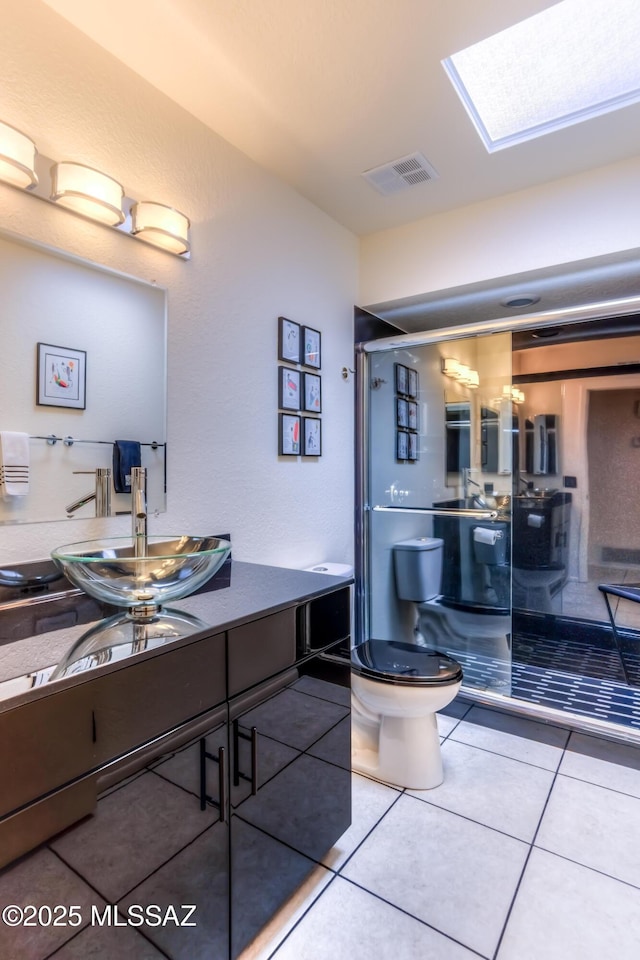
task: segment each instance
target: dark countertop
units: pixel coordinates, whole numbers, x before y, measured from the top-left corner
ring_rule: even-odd
[[[134,655],[131,661],[158,655],[169,650],[273,613],[340,588],[352,582],[350,578],[243,562],[233,560],[227,568],[224,581],[212,582],[213,589],[204,590],[178,601],[168,609],[188,613],[206,623],[207,627],[180,640],[170,642],[159,648]],[[100,620],[47,631],[46,625],[56,626],[55,601],[40,606],[49,614],[42,618],[34,634],[3,645],[0,663],[0,712],[27,701],[54,692],[104,673],[123,668],[125,660],[103,666],[48,684],[45,677],[34,681],[31,675],[56,664],[72,644]]]

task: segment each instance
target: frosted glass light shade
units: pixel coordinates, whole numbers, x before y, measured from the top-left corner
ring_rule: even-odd
[[[453,358],[442,358],[441,365],[442,373],[446,376],[458,379],[459,377],[459,367],[460,365],[458,360]]]
[[[38,184],[38,179],[35,172],[35,158],[37,153],[35,143],[27,136],[12,126],[0,121],[0,180],[20,188],[27,189]]]
[[[190,249],[189,233],[190,221],[185,215],[170,207],[159,203],[148,201],[142,201],[133,205],[131,212],[132,220],[132,228],[131,233],[140,239],[178,255],[188,253]]]
[[[122,185],[104,173],[79,163],[64,161],[53,165],[51,170],[52,178],[52,190],[51,199],[78,213],[107,225],[116,226],[122,223],[125,219],[122,207],[124,192]]]

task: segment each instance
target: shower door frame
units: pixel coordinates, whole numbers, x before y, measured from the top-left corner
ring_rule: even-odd
[[[640,314],[640,296],[603,301],[552,311],[544,311],[456,326],[433,329],[416,333],[406,333],[356,344],[356,445],[355,458],[356,480],[355,531],[356,541],[355,633],[354,644],[369,638],[369,613],[366,586],[370,580],[369,561],[369,528],[372,509],[369,496],[369,397],[370,355],[378,353],[498,333],[509,333]],[[510,712],[618,741],[640,745],[640,731],[611,722],[574,714],[489,691],[466,688],[460,696],[473,702],[501,708]]]

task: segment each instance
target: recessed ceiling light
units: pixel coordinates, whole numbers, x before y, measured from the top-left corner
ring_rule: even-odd
[[[560,331],[559,327],[548,326],[550,327],[543,327],[538,330],[531,333],[532,338],[537,339],[551,338],[557,336]]]
[[[639,101],[640,97],[640,3],[635,0],[561,0],[545,10],[443,60],[443,65],[489,153]]]
[[[523,294],[517,294],[501,300],[500,303],[504,306],[511,308],[527,307],[540,301],[540,296],[533,294]]]

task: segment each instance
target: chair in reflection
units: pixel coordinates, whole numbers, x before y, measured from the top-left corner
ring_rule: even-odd
[[[603,593],[611,626],[613,639],[619,654],[626,682],[633,686],[640,686],[640,637],[636,631],[631,631],[625,628],[621,629],[616,625],[615,615],[616,611],[612,607],[609,597],[614,597],[634,603],[640,603],[640,584],[599,584],[598,589]]]

